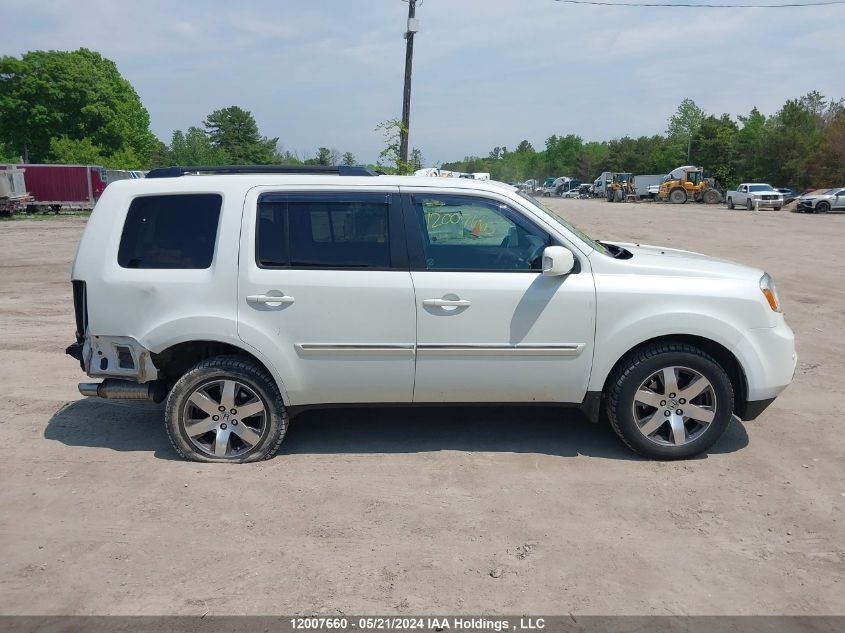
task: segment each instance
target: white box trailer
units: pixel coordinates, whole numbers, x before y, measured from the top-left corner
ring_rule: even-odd
[[[667,175],[663,174],[652,174],[648,175],[634,175],[634,187],[637,194],[640,198],[644,198],[652,196],[648,188],[655,185],[659,186]]]

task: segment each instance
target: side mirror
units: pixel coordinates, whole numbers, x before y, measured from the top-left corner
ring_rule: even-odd
[[[544,249],[542,259],[542,271],[544,276],[558,276],[565,275],[571,272],[575,264],[575,259],[573,253],[566,248],[559,246],[549,246]]]

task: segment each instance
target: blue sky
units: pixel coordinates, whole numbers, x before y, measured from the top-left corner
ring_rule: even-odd
[[[420,29],[415,41],[411,145],[421,149],[428,165],[473,154],[486,155],[493,146],[515,147],[525,137],[540,149],[548,135],[575,133],[590,141],[661,132],[680,101],[689,96],[709,113],[747,113],[753,105],[770,115],[786,100],[816,90],[829,97],[845,97],[845,54],[841,53],[845,6],[790,9],[666,9],[578,6],[546,0],[424,0],[418,10]],[[135,86],[150,114],[153,131],[167,143],[173,130],[199,124],[211,110],[235,104],[252,111],[265,135],[279,137],[281,146],[305,158],[320,145],[353,152],[361,162],[374,161],[383,142],[373,129],[379,121],[400,116],[407,4],[399,0],[289,0],[96,2],[87,0],[36,0],[5,4],[0,32],[0,53],[15,55],[37,48],[70,49],[86,46],[114,60],[125,77]]]

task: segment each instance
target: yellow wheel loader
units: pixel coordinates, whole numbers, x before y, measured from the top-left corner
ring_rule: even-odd
[[[630,173],[611,173],[610,183],[606,188],[606,196],[608,201],[613,202],[623,202],[627,200],[629,195],[634,195],[636,192],[634,185],[634,176]]]
[[[677,204],[683,204],[691,199],[696,202],[702,202],[708,204],[717,204],[722,202],[722,196],[718,189],[713,188],[707,180],[703,178],[703,168],[694,166],[682,166],[672,171],[661,184],[657,199]]]

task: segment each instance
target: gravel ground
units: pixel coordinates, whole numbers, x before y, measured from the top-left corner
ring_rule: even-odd
[[[680,463],[645,462],[626,450],[607,427],[588,424],[575,413],[553,409],[517,408],[308,412],[295,420],[278,458],[249,466],[199,465],[178,460],[166,437],[159,405],[81,399],[75,385],[84,378],[76,362],[62,353],[74,331],[68,272],[84,220],[0,222],[0,447],[0,614],[242,614],[337,613],[845,614],[845,435],[842,431],[845,365],[845,217],[729,211],[721,207],[612,204],[601,201],[552,200],[548,203],[596,237],[666,245],[708,253],[764,267],[777,281],[801,356],[794,383],[756,422],[734,424],[707,457]]]

